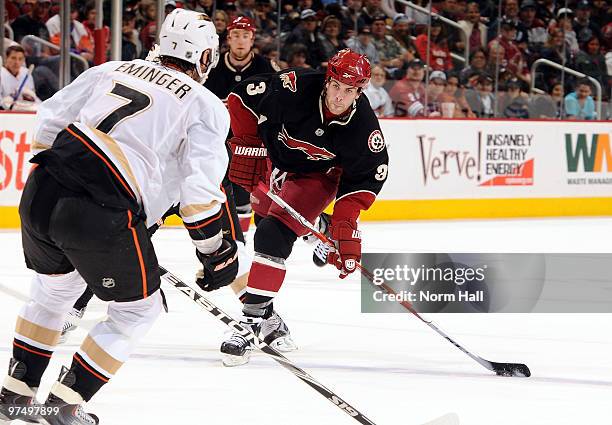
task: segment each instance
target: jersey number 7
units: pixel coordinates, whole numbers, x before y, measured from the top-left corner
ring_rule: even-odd
[[[149,95],[116,81],[115,81],[112,90],[106,94],[128,101],[127,103],[115,109],[111,112],[97,125],[97,129],[107,134],[111,132],[115,126],[124,120],[137,114],[145,110],[151,105],[152,101]]]

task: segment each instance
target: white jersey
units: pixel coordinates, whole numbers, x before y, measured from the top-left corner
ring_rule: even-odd
[[[136,60],[129,62],[110,62],[89,69],[69,85],[39,106],[33,146],[34,150],[49,148],[59,132],[72,123],[92,140],[114,163],[137,196],[147,216],[147,226],[154,225],[173,204],[180,202],[182,219],[188,223],[205,219],[219,212],[225,198],[221,185],[228,163],[225,140],[229,130],[229,114],[221,101],[207,89],[185,74],[149,61]]]

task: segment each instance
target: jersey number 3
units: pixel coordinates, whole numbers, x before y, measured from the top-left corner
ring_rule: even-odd
[[[133,88],[127,86],[119,82],[114,82],[114,85],[111,91],[107,94],[127,101],[127,103],[115,109],[110,113],[98,124],[96,128],[101,131],[108,134],[113,130],[115,126],[124,120],[137,114],[148,108],[152,102],[150,96]]]

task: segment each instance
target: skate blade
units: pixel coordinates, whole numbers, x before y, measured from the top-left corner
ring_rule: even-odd
[[[290,336],[283,336],[285,337],[280,337],[271,342],[269,346],[280,352],[289,352],[297,350],[297,346]]]
[[[222,361],[223,365],[227,367],[233,367],[243,365],[249,362],[250,356],[250,350],[242,356],[238,356],[230,354],[225,353],[221,353]]]

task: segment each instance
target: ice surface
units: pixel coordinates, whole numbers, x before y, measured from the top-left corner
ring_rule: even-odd
[[[420,424],[453,411],[465,425],[579,425],[612,423],[612,315],[578,314],[435,315],[436,323],[465,346],[488,360],[526,363],[532,370],[532,378],[502,378],[490,373],[409,314],[360,314],[358,278],[338,280],[333,268],[317,269],[311,262],[311,247],[298,241],[287,266],[287,279],[274,305],[290,327],[299,350],[287,356],[378,424]],[[224,369],[217,353],[226,328],[173,288],[164,284],[171,312],[163,315],[119,372],[90,402],[87,409],[99,415],[103,424],[328,425],[357,423],[276,363],[262,354],[255,354],[247,366]],[[612,219],[551,219],[547,220],[462,221],[363,224],[364,251],[463,252],[610,252]],[[24,265],[18,232],[0,232],[0,367],[8,362],[15,318],[28,289],[31,275]],[[198,265],[186,232],[181,229],[161,229],[154,237],[160,263],[187,281],[191,280]],[[86,328],[104,315],[105,303],[94,301],[86,313],[83,327],[72,333],[66,345],[59,347],[44,377],[41,392],[43,397],[86,333]],[[211,300],[233,315],[238,315],[240,307],[229,288],[210,294]]]

